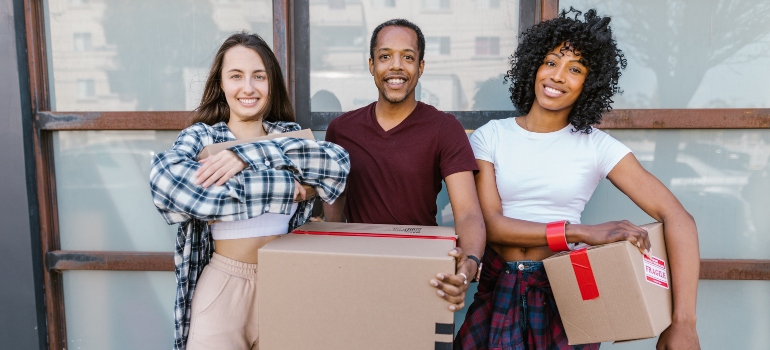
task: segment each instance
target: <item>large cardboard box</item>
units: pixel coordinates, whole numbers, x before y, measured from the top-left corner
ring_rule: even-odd
[[[269,243],[259,250],[258,281],[258,302],[260,325],[260,350],[325,349],[333,350],[356,349],[452,349],[454,314],[448,308],[449,304],[438,296],[429,282],[438,273],[455,273],[455,261],[448,253],[456,245],[454,228],[444,227],[328,223],[307,223],[290,234]],[[306,231],[315,234],[298,234]]]
[[[232,141],[212,144],[205,146],[198,156],[198,160],[203,159],[239,144],[249,143],[285,137],[291,137],[315,140],[313,133],[310,129],[302,129],[302,130],[291,132],[276,134],[270,134],[265,136],[243,139]]]
[[[672,313],[672,300],[670,288],[670,274],[663,232],[662,223],[654,223],[641,226],[647,230],[652,246],[651,257],[645,257],[636,246],[626,241],[590,247],[583,251],[564,252],[544,260],[544,263],[570,345],[600,342],[632,340],[654,337],[658,335],[670,325]]]

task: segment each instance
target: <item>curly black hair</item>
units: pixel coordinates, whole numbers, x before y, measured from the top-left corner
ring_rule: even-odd
[[[507,71],[506,78],[511,84],[509,88],[511,101],[522,115],[528,114],[535,99],[535,77],[547,53],[560,45],[566,44],[560,49],[580,53],[581,61],[588,69],[582,92],[576,101],[568,117],[568,121],[574,126],[575,130],[590,134],[593,124],[599,124],[603,113],[611,110],[612,95],[622,92],[618,85],[618,80],[621,75],[621,69],[625,69],[627,62],[622,51],[618,49],[609,26],[610,18],[598,16],[594,9],[588,10],[583,17],[583,22],[579,18],[582,12],[570,7],[570,11],[562,11],[557,18],[539,23],[522,34],[519,46],[510,58],[511,69]],[[574,13],[574,18],[569,17]]]

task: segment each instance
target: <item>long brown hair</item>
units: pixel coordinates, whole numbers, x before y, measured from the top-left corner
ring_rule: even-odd
[[[221,87],[221,77],[224,55],[230,49],[236,46],[241,46],[252,49],[262,58],[268,79],[268,91],[267,102],[255,119],[260,117],[267,121],[287,121],[294,122],[295,118],[278,60],[265,41],[258,35],[244,32],[240,32],[232,35],[225,40],[216,53],[206,82],[200,105],[194,112],[192,123],[202,122],[211,126],[221,121],[229,122],[230,110]]]

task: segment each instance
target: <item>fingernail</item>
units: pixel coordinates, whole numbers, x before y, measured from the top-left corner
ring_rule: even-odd
[[[439,273],[438,275],[437,273],[437,277],[438,279],[443,281],[445,277],[444,274]]]
[[[437,294],[441,297],[444,297],[445,295],[445,293],[441,290],[437,290]]]
[[[453,254],[454,254],[458,253],[456,249],[454,249],[449,252]]]
[[[430,285],[434,287],[438,287],[438,281],[434,280],[430,280]]]
[[[449,308],[450,310],[454,311],[458,308],[454,305],[450,305]]]

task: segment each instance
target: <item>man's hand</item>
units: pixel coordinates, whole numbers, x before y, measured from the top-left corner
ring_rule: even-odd
[[[215,183],[219,186],[223,185],[236,174],[247,167],[247,164],[242,161],[235,153],[229,150],[225,150],[198,162],[203,165],[195,172],[195,184],[200,184],[205,188]]]
[[[683,322],[678,322],[674,321],[659,337],[656,348],[658,350],[701,350],[695,324],[691,324]]]
[[[455,258],[457,265],[457,275],[438,273],[435,279],[430,279],[430,285],[437,289],[437,295],[450,303],[449,308],[451,311],[456,312],[464,307],[465,295],[468,288],[468,285],[475,276],[474,261],[467,259],[467,255],[463,252],[461,248],[457,247],[448,253]]]

